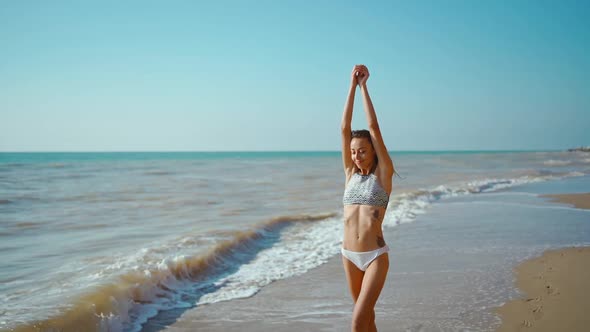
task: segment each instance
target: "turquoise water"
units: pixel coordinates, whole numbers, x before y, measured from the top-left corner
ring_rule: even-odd
[[[46,162],[96,161],[123,160],[129,161],[134,160],[140,161],[145,160],[190,160],[240,158],[246,158],[250,159],[265,158],[304,157],[333,156],[339,155],[339,152],[332,152],[297,151],[285,152],[278,151],[274,152],[40,152],[0,153],[0,162],[15,163]]]
[[[431,206],[425,214],[418,216],[415,222],[386,233],[386,238],[392,240],[390,258],[393,263],[388,282],[390,288],[385,290],[381,300],[381,307],[394,308],[392,312],[380,313],[398,318],[392,331],[495,331],[500,322],[493,309],[512,299],[524,296],[515,287],[513,267],[523,260],[538,256],[545,250],[573,246],[590,246],[590,210],[576,209],[566,204],[551,203],[540,194],[590,192],[590,175],[582,176],[530,183],[479,194],[448,197]]]
[[[303,274],[338,254],[341,237],[343,174],[340,154],[336,152],[119,152],[115,153],[0,153],[0,251],[3,255],[0,276],[0,328],[25,326],[54,317],[67,323],[69,311],[98,320],[96,329],[138,331],[147,320],[164,310],[249,297],[272,281]],[[429,207],[453,197],[468,197],[541,183],[554,183],[566,179],[581,179],[590,174],[590,154],[553,151],[515,152],[462,151],[458,152],[390,152],[401,177],[394,178],[394,187],[384,225],[386,229],[413,222],[418,215],[430,213]],[[92,310],[80,304],[81,299],[95,304]],[[269,271],[268,265],[281,267]]]
[[[266,151],[262,152],[234,151],[226,152],[0,152],[0,163],[66,162],[77,161],[97,161],[120,160],[193,160],[205,159],[250,158],[321,157],[340,157],[340,151]],[[395,155],[440,155],[485,154],[536,152],[556,152],[551,150],[543,151],[505,151],[501,150],[495,151],[481,150],[483,151],[472,150],[474,151],[390,151]]]

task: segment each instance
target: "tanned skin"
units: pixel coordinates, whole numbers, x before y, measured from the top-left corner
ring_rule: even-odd
[[[342,155],[346,184],[354,173],[368,174],[373,172],[382,188],[389,194],[392,189],[392,179],[394,172],[394,166],[383,140],[373,105],[368,92],[367,83],[369,72],[365,65],[355,65],[352,71],[350,88],[343,115],[341,127],[342,133]],[[365,271],[361,271],[349,260],[343,257],[343,263],[349,287],[354,303],[352,322],[352,332],[371,332],[376,331],[374,307],[385,282],[389,266],[388,253],[381,255],[371,263]],[[343,249],[359,252],[370,251],[386,246],[382,231],[382,224],[386,209],[382,207],[365,205],[345,205],[344,210],[344,232]],[[360,87],[371,138],[371,142],[365,138],[351,138],[351,124],[354,100],[357,87]],[[379,157],[378,162],[375,166],[375,156]]]

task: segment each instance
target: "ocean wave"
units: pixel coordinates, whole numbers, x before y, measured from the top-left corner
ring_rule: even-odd
[[[270,220],[249,231],[237,232],[229,239],[221,242],[204,254],[196,256],[178,256],[163,260],[153,266],[137,266],[118,277],[115,282],[99,287],[79,298],[64,312],[54,317],[13,328],[15,332],[35,330],[83,331],[139,331],[143,323],[161,311],[176,308],[187,308],[197,305],[253,295],[263,286],[275,280],[301,273],[326,261],[321,259],[314,264],[309,264],[308,252],[300,250],[303,257],[292,258],[288,264],[291,268],[290,272],[272,268],[272,262],[262,262],[266,267],[266,275],[261,276],[258,268],[248,272],[247,265],[257,259],[257,264],[266,259],[283,259],[280,254],[260,254],[282,240],[282,232],[285,228],[298,226],[305,228],[315,222],[335,218],[335,212],[316,215],[304,215],[282,216]],[[121,262],[116,262],[112,268],[107,268],[107,274],[121,267]],[[295,235],[305,239],[308,235],[299,234],[295,231]],[[297,261],[304,264],[296,269]],[[105,277],[102,273],[98,273],[97,278]],[[150,250],[145,250],[143,254],[148,255]],[[327,257],[335,255],[331,251]],[[313,231],[309,238],[314,239]]]
[[[557,160],[551,159],[543,162],[544,165],[549,166],[564,166],[572,164],[572,161],[570,160]]]
[[[152,170],[144,172],[145,175],[161,176],[166,175],[174,175],[175,173],[170,171],[156,170]]]
[[[10,167],[18,167],[27,166],[30,164],[24,163],[1,163],[0,166],[3,167],[9,168]]]
[[[195,306],[251,296],[273,281],[301,274],[326,262],[337,254],[341,245],[342,216],[334,212],[316,215],[282,216],[272,219],[246,231],[225,233],[218,237],[224,239],[207,252],[197,255],[169,255],[153,264],[141,263],[156,249],[163,253],[172,252],[160,248],[142,250],[137,257],[126,257],[127,261],[117,261],[91,277],[97,280],[105,280],[119,271],[125,271],[112,282],[94,289],[70,305],[68,310],[52,318],[17,327],[14,331],[28,331],[34,326],[42,329],[104,331],[138,331],[151,318],[156,318],[160,312],[172,309],[191,308]],[[421,214],[426,212],[431,204],[455,196],[490,193],[529,183],[585,175],[580,172],[551,172],[546,171],[512,178],[491,178],[436,186],[393,195],[383,224],[383,228],[390,228],[402,223],[412,222]],[[200,241],[184,238],[178,245],[198,248]]]
[[[394,196],[390,204],[391,208],[389,209],[383,224],[385,228],[402,223],[412,222],[419,214],[425,213],[427,208],[436,201],[452,197],[474,194],[487,193],[497,191],[524,184],[571,177],[577,177],[587,175],[579,171],[565,172],[537,171],[536,174],[530,174],[514,178],[502,179],[485,179],[465,182],[452,185],[442,185],[432,188],[413,191]]]
[[[12,227],[23,230],[28,229],[36,229],[44,226],[46,224],[42,222],[27,221],[23,221],[21,222],[17,222],[12,225]]]

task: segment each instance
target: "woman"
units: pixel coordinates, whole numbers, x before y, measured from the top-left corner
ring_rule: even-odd
[[[389,249],[384,240],[382,230],[382,224],[392,187],[392,179],[394,172],[394,166],[383,141],[375,112],[366,85],[369,75],[367,67],[363,65],[356,65],[352,71],[350,88],[342,120],[342,154],[346,183],[343,200],[344,208],[344,235],[342,251],[344,269],[352,296],[355,303],[352,320],[352,331],[376,331],[374,307],[385,282],[389,266],[388,253]],[[358,84],[363,98],[369,130],[350,131],[355,93]]]

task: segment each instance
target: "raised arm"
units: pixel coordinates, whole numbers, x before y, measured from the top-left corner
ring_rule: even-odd
[[[379,172],[385,179],[391,179],[394,173],[394,165],[387,149],[384,143],[374,108],[367,87],[367,82],[369,75],[368,69],[364,66],[361,66],[361,70],[358,77],[358,83],[361,89],[367,121],[372,142],[378,158],[379,162],[378,166]]]
[[[350,144],[351,142],[351,125],[356,88],[358,84],[357,79],[357,73],[359,69],[359,66],[355,66],[352,71],[351,76],[351,80],[348,95],[344,109],[341,125],[342,147],[342,159],[346,178],[347,180],[354,168],[354,164],[351,158]]]

